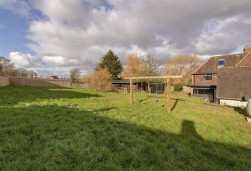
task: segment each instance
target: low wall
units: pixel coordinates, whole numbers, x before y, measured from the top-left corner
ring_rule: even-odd
[[[69,88],[71,87],[70,82],[69,80],[58,80],[40,79],[34,80],[30,79],[16,78],[0,77],[0,86],[24,86],[41,87],[56,88],[65,87]]]
[[[225,105],[235,107],[241,108],[245,108],[248,102],[246,102],[235,100],[230,100],[220,99],[220,105]]]
[[[9,84],[9,78],[8,77],[4,77],[0,76],[0,86],[8,86]]]

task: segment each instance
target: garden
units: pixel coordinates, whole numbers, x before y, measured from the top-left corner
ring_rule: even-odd
[[[144,93],[134,93],[135,102],[133,106],[129,103],[129,93],[101,92],[79,89],[57,89],[26,87],[10,87],[0,87],[0,170],[249,170],[251,166],[251,124],[244,121],[243,110],[203,102],[203,99],[190,97],[178,92],[173,92],[171,97],[172,109],[170,115],[166,110],[166,95],[158,95],[158,103],[154,94]]]

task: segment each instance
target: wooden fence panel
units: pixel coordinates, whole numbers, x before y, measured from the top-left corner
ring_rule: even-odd
[[[9,78],[8,77],[4,77],[0,76],[0,86],[8,86],[9,84]]]
[[[14,78],[9,78],[9,85],[16,86],[25,86],[40,87],[57,88],[64,87],[71,88],[70,81],[66,80],[52,80],[42,79],[34,80],[30,79]]]

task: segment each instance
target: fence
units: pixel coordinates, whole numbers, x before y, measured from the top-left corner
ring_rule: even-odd
[[[40,79],[34,80],[30,79],[16,78],[0,77],[0,86],[9,86],[7,85],[14,86],[24,86],[41,87],[55,88],[66,87],[71,87],[70,82],[69,80],[56,80],[44,79]]]
[[[8,86],[9,84],[9,78],[8,77],[4,77],[0,76],[0,86]]]

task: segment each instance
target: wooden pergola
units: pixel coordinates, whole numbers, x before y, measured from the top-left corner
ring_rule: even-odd
[[[133,104],[133,80],[144,80],[151,79],[149,80],[160,79],[166,79],[167,83],[167,109],[168,113],[171,113],[171,79],[175,79],[182,78],[182,76],[180,75],[171,75],[169,76],[148,76],[132,77],[127,77],[124,79],[129,79],[130,81],[130,102],[132,106]]]

